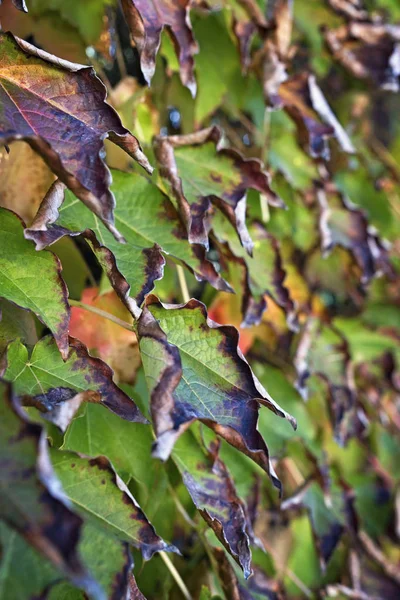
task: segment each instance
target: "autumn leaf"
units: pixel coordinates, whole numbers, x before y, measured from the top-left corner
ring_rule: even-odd
[[[25,0],[12,0],[13,5],[19,10],[23,11],[24,12],[28,12],[28,11]],[[0,0],[0,6],[2,2],[1,0]]]
[[[158,137],[155,141],[155,151],[160,167],[160,174],[168,183],[177,202],[183,219],[186,225],[190,242],[201,244],[208,248],[209,244],[208,237],[208,215],[213,202],[228,219],[236,230],[243,246],[251,255],[253,244],[245,224],[246,208],[246,195],[249,188],[257,190],[265,196],[271,206],[284,207],[283,203],[270,188],[270,177],[259,160],[243,158],[237,151],[221,147],[222,132],[216,127],[211,127],[192,134],[181,136]]]
[[[53,171],[103,222],[117,238],[122,239],[113,225],[113,212],[115,200],[109,189],[111,175],[104,161],[104,140],[108,137],[151,172],[151,167],[141,150],[137,139],[123,127],[117,114],[105,101],[106,90],[92,68],[70,63],[46,53],[8,33],[0,33],[0,93],[3,109],[0,119],[0,143],[4,145],[16,140],[24,140],[41,155]]]
[[[148,292],[152,291],[155,281],[162,278],[165,259],[160,251],[181,261],[190,268],[198,279],[208,281],[218,289],[230,290],[229,286],[217,273],[213,265],[205,257],[204,249],[199,246],[190,246],[187,241],[184,228],[174,207],[165,195],[155,186],[139,175],[113,171],[114,183],[112,188],[118,201],[116,212],[116,221],[126,240],[126,244],[119,244],[106,230],[97,218],[84,207],[69,192],[61,207],[63,192],[60,188],[60,184],[56,184],[47,196],[35,220],[25,234],[27,238],[35,241],[37,250],[53,243],[65,235],[77,235],[81,233],[87,238],[119,297],[135,315],[135,310],[131,298],[140,306]]]
[[[168,544],[159,537],[128,489],[119,477],[107,459],[102,456],[90,459],[81,457],[75,453],[52,450],[51,455],[52,463],[67,495],[78,511],[89,518],[99,526],[109,531],[121,541],[131,544],[140,550],[145,560],[149,560],[155,552],[166,551],[176,552],[174,546]]]
[[[0,438],[2,461],[1,481],[2,493],[0,504],[0,517],[13,529],[19,532],[27,542],[51,561],[54,566],[70,578],[79,587],[83,587],[89,594],[98,592],[98,585],[88,574],[77,553],[77,546],[82,525],[82,519],[71,511],[50,465],[45,431],[41,426],[29,421],[13,397],[10,385],[0,380],[1,399],[0,404],[1,417],[0,422],[1,434]]]
[[[238,347],[238,331],[231,326],[220,326],[208,320],[204,305],[193,299],[185,305],[164,306],[154,297],[149,297],[144,311],[137,325],[140,351],[151,395],[151,411],[157,439],[154,450],[154,455],[164,460],[168,457],[176,440],[194,420],[200,420],[235,447],[258,463],[272,478],[275,484],[280,487],[269,460],[268,449],[257,429],[259,404],[263,405],[279,416],[288,419],[295,428],[295,420],[277,405],[256,379]],[[154,364],[159,365],[156,371]]]
[[[61,404],[70,400],[80,392],[88,402],[99,402],[121,417],[127,420],[142,423],[147,423],[135,403],[120,389],[113,383],[111,368],[99,359],[91,357],[82,343],[74,338],[70,338],[69,353],[64,363],[51,336],[47,336],[38,341],[31,354],[25,346],[17,339],[8,346],[7,357],[8,367],[4,375],[6,380],[13,382],[15,393],[24,399],[31,398],[29,402],[44,412],[51,411]]]
[[[34,249],[33,245],[23,238],[23,225],[18,217],[13,213],[0,207],[0,260],[1,264],[0,277],[0,296],[14,303],[23,308],[31,310],[53,333],[60,351],[65,358],[68,353],[68,330],[70,317],[66,286],[61,276],[61,263],[53,253],[46,251],[39,254]]]
[[[165,27],[171,36],[179,62],[182,83],[190,90],[192,96],[196,96],[196,83],[194,75],[194,61],[193,57],[198,51],[198,46],[194,38],[190,21],[190,0],[182,0],[175,2],[168,0],[154,0],[150,3],[143,0],[122,0],[122,6],[132,39],[139,50],[141,69],[146,81],[149,85],[155,71],[155,60],[160,44],[162,31]]]

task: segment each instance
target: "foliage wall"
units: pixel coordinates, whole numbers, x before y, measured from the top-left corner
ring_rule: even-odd
[[[399,170],[400,4],[392,0],[124,0],[2,0],[0,16],[0,600],[154,599],[235,600],[326,598],[373,600],[400,597],[400,513],[399,479],[400,451]]]

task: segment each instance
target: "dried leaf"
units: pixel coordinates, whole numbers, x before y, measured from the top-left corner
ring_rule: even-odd
[[[280,485],[269,460],[268,449],[257,429],[259,404],[263,405],[279,416],[288,419],[295,428],[295,420],[278,406],[257,381],[245,359],[238,348],[238,331],[231,326],[220,326],[209,320],[203,304],[193,298],[185,305],[162,305],[154,296],[147,299],[147,305],[137,325],[141,355],[151,395],[151,411],[157,438],[153,454],[164,460],[168,457],[176,440],[194,420],[200,420],[235,447],[258,463],[272,478],[276,486]]]
[[[12,0],[13,5],[19,10],[24,12],[28,12],[28,11],[25,0]],[[0,0],[0,5],[2,4],[2,0]]]
[[[139,175],[133,173],[129,174],[113,171],[114,183],[112,188],[118,201],[115,214],[117,224],[126,239],[126,244],[118,244],[97,219],[68,192],[61,208],[63,191],[57,183],[46,197],[36,219],[25,233],[26,237],[35,241],[37,249],[41,249],[66,235],[77,235],[81,232],[87,238],[119,297],[135,315],[131,297],[140,305],[146,296],[154,287],[154,282],[162,277],[165,261],[160,250],[185,263],[199,280],[207,280],[218,289],[230,290],[229,286],[218,274],[212,264],[205,257],[204,249],[199,246],[190,246],[187,241],[185,230],[173,205],[158,188]]]
[[[175,547],[166,543],[159,537],[130,492],[113,468],[107,458],[102,456],[93,459],[83,458],[74,453],[51,450],[51,457],[54,468],[63,485],[64,490],[78,511],[87,516],[95,523],[111,533],[120,540],[132,545],[140,550],[145,560],[149,560],[156,552],[165,551],[177,552]]]
[[[183,481],[194,503],[202,516],[228,551],[242,568],[246,579],[252,574],[250,544],[253,534],[245,503],[238,496],[233,480],[225,464],[218,456],[218,447],[215,443],[209,448],[208,452],[204,452],[199,443],[189,434],[183,436],[177,441],[173,453],[173,458],[182,475]]]
[[[57,350],[54,340],[50,335],[41,339],[34,348],[30,357],[27,349],[18,339],[9,345],[7,355],[8,367],[4,376],[6,380],[13,382],[16,394],[35,406],[44,412],[52,410],[59,405],[71,399],[78,393],[83,394],[85,400],[90,402],[101,403],[123,419],[141,423],[147,422],[134,402],[120,389],[112,382],[112,370],[100,359],[91,357],[82,343],[74,338],[70,338],[70,349],[65,363]]]
[[[92,68],[70,63],[46,53],[23,41],[13,37],[11,33],[0,33],[0,97],[4,108],[0,120],[0,145],[23,139],[41,155],[54,172],[103,222],[117,238],[122,239],[113,225],[114,196],[110,191],[111,175],[103,160],[104,152],[104,141],[107,136],[151,172],[151,167],[141,150],[137,139],[123,127],[117,114],[105,101],[106,90]]]
[[[50,463],[45,432],[40,425],[30,422],[12,396],[10,385],[0,380],[1,397],[0,402],[0,437],[2,466],[1,479],[0,517],[12,528],[17,530],[26,541],[46,557],[78,586],[83,588],[89,593],[103,597],[96,582],[88,575],[77,554],[77,548],[82,522],[80,517],[71,512]]]
[[[68,353],[68,330],[70,317],[66,286],[61,276],[61,264],[59,260],[53,253],[46,251],[39,254],[34,249],[31,243],[23,238],[23,225],[18,217],[13,213],[4,209],[0,209],[0,261],[1,265],[0,274],[0,295],[10,301],[23,308],[31,310],[52,331],[60,351],[65,358]]]
[[[168,0],[154,0],[150,3],[145,0],[123,0],[122,5],[125,16],[133,41],[137,47],[140,55],[141,69],[147,83],[150,84],[155,71],[155,60],[160,44],[162,30],[166,27],[173,40],[180,67],[180,74],[182,82],[190,91],[193,97],[196,95],[196,83],[194,75],[194,61],[193,57],[198,51],[198,46],[194,38],[190,21],[190,0],[182,0],[175,2]]]
[[[221,147],[222,131],[216,127],[211,127],[192,134],[180,136],[158,137],[155,141],[155,151],[160,167],[160,174],[169,184],[187,228],[190,242],[201,244],[208,248],[208,215],[212,202],[217,206],[234,226],[243,245],[250,255],[253,247],[245,222],[247,189],[251,188],[259,191],[266,196],[271,206],[284,207],[283,203],[270,188],[270,177],[258,159],[245,159],[236,151]]]

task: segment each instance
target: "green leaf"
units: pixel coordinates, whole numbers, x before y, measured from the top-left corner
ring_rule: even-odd
[[[68,352],[68,341],[69,307],[67,301],[67,290],[64,282],[61,277],[61,266],[57,257],[51,252],[45,252],[37,253],[31,243],[24,239],[22,222],[14,213],[0,208],[0,292],[1,296],[23,308],[31,310],[53,333],[60,351],[65,358]]]
[[[12,342],[8,348],[7,357],[8,367],[4,376],[6,380],[13,382],[14,388],[17,395],[22,397],[29,396],[33,399],[29,402],[43,411],[49,411],[69,400],[79,393],[88,401],[101,403],[124,419],[141,423],[147,422],[142,415],[134,402],[120,389],[112,382],[112,370],[100,359],[91,357],[82,343],[72,338],[70,340],[70,348],[67,359],[63,361],[51,336],[47,336],[38,342],[30,355],[27,348],[19,341]]]

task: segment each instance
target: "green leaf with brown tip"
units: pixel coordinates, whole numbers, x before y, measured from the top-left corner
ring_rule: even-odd
[[[177,438],[194,420],[200,420],[241,451],[257,462],[279,484],[269,460],[268,449],[257,428],[259,405],[264,405],[276,414],[287,419],[295,426],[295,420],[277,405],[255,378],[249,365],[238,348],[238,331],[232,326],[220,326],[208,319],[205,307],[201,302],[192,299],[185,305],[162,305],[154,296],[147,299],[147,306],[137,326],[143,363],[151,395],[151,410],[157,438],[154,454],[165,460],[169,455]]]
[[[52,331],[60,351],[65,358],[68,352],[68,330],[70,314],[67,299],[68,293],[64,282],[61,276],[61,264],[57,257],[49,251],[38,253],[30,242],[24,239],[23,226],[18,216],[7,210],[0,208],[0,296],[14,303],[23,308],[31,310]]]
[[[162,551],[175,551],[174,547],[163,541],[156,533],[153,527],[125,485],[114,470],[110,462],[104,456],[92,459],[83,458],[74,453],[52,450],[51,455],[52,463],[67,495],[75,506],[76,510],[120,540],[140,549],[145,560],[150,559],[154,553]]]
[[[27,402],[45,412],[52,410],[71,399],[78,394],[83,394],[83,398],[91,402],[101,403],[119,416],[129,421],[135,421],[141,423],[147,422],[134,402],[119,388],[113,382],[111,369],[102,361],[89,355],[85,346],[78,340],[70,338],[70,345],[67,360],[63,361],[51,336],[47,336],[38,341],[30,356],[26,347],[18,340],[11,343],[8,348],[7,357],[8,367],[4,376],[6,380],[13,382],[15,393]]]

